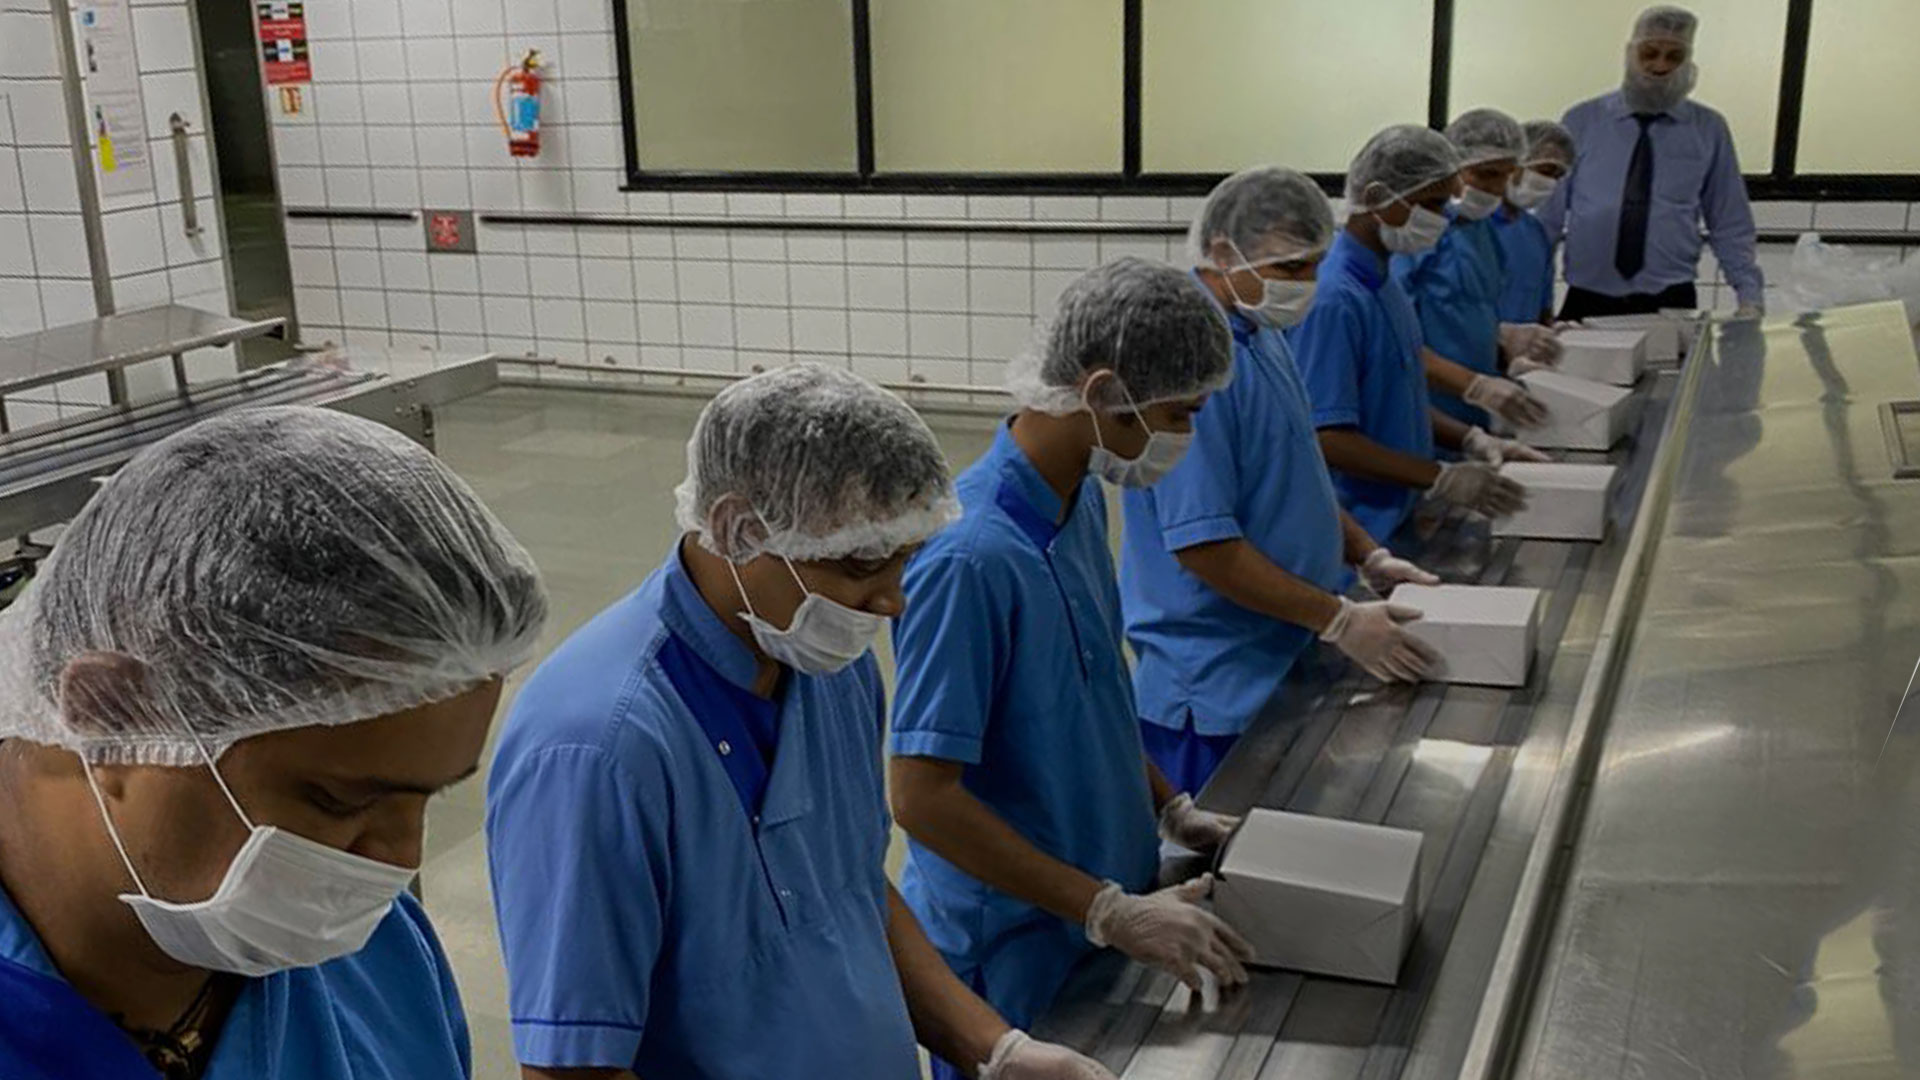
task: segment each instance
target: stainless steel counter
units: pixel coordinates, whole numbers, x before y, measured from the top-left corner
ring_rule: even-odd
[[[1427,837],[1420,930],[1398,987],[1377,987],[1274,971],[1257,972],[1248,990],[1225,998],[1218,1014],[1202,1016],[1173,980],[1104,955],[1078,971],[1038,1033],[1082,1048],[1127,1080],[1318,1080],[1322,1078],[1449,1077],[1456,1074],[1542,810],[1607,601],[1614,587],[1677,379],[1669,370],[1652,374],[1641,390],[1647,403],[1631,441],[1610,455],[1568,454],[1570,460],[1611,460],[1624,466],[1609,538],[1600,545],[1491,539],[1484,523],[1453,522],[1409,552],[1451,581],[1533,586],[1547,591],[1545,614],[1532,679],[1519,691],[1437,685],[1391,688],[1353,676],[1335,654],[1312,655],[1298,666],[1282,700],[1250,729],[1201,798],[1209,806],[1236,811],[1259,805],[1418,829]]]
[[[1526,1009],[1486,1076],[1636,1078],[1910,1077],[1920,1075],[1920,806],[1911,777],[1920,740],[1920,708],[1894,719],[1912,684],[1920,636],[1920,485],[1895,477],[1881,404],[1920,397],[1920,372],[1899,304],[1835,310],[1793,323],[1721,327],[1710,361],[1689,372],[1695,400],[1680,426],[1674,489],[1623,653],[1597,761],[1562,888],[1548,893],[1539,974],[1519,971]]]

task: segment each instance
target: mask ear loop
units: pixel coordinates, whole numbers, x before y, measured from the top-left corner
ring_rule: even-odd
[[[125,867],[142,897],[152,899],[151,895],[134,866],[127,850],[118,832],[93,773],[91,765],[82,753],[81,757],[83,771],[110,838],[119,854]]]
[[[749,615],[756,619],[760,619],[744,587],[744,583],[733,560],[728,557],[725,561],[743,601],[746,605]],[[810,598],[814,595],[800,576],[790,558],[781,553],[781,559],[806,597]],[[753,512],[768,536],[773,531],[757,509]]]

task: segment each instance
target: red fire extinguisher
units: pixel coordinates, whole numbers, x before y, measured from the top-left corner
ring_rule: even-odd
[[[540,147],[539,119],[541,78],[539,71],[541,64],[538,50],[531,50],[518,65],[510,65],[501,71],[494,86],[494,105],[497,119],[508,140],[511,156],[531,158],[538,155]]]

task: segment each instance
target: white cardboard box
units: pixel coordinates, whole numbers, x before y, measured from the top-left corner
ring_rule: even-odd
[[[1378,983],[1395,983],[1413,936],[1418,908],[1418,886],[1423,840],[1420,833],[1334,819],[1254,808],[1223,850],[1214,892],[1214,911],[1253,945],[1256,964]]]
[[[1513,516],[1493,520],[1493,534],[1499,536],[1560,540],[1601,541],[1605,536],[1608,524],[1608,508],[1619,471],[1612,465],[1594,464],[1512,462],[1501,466],[1500,473],[1526,487],[1528,507]]]
[[[1585,327],[1596,330],[1643,330],[1647,332],[1647,361],[1669,363],[1682,359],[1682,325],[1677,317],[1660,314],[1640,314],[1635,315],[1595,316],[1581,320]]]
[[[1696,309],[1674,309],[1661,309],[1661,315],[1675,320],[1679,328],[1681,349],[1683,356],[1691,352],[1703,324],[1703,313]]]
[[[1631,386],[1639,380],[1649,360],[1651,331],[1643,329],[1568,329],[1557,335],[1564,351],[1554,370],[1575,377],[1617,386]]]
[[[1410,634],[1434,648],[1442,658],[1434,681],[1510,687],[1526,684],[1537,637],[1540,589],[1462,585],[1423,586],[1407,584],[1394,589],[1391,601],[1421,609],[1422,617],[1406,625]]]
[[[1529,392],[1547,407],[1549,415],[1544,425],[1522,431],[1522,438],[1529,444],[1542,447],[1582,450],[1608,450],[1627,434],[1635,414],[1635,404],[1631,389],[1602,384],[1551,371],[1533,371],[1519,377]]]

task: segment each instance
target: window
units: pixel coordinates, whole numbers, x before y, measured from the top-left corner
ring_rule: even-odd
[[[625,4],[631,112],[640,169],[663,172],[852,172],[857,164],[850,0],[754,0],[748,3],[713,0],[630,0]]]
[[[1143,0],[1142,166],[1148,173],[1225,173],[1258,164],[1278,163],[1306,171],[1341,173],[1371,134],[1393,123],[1423,122],[1427,117],[1433,16],[1429,4],[1391,0]]]
[[[1920,101],[1920,67],[1914,63],[1914,43],[1920,40],[1920,3],[1910,0],[1826,0],[1813,8],[1797,168],[1808,173],[1920,173],[1920,120],[1916,119],[1915,104]]]
[[[870,0],[875,166],[879,172],[1008,173],[1120,173],[1122,165],[1122,4],[1115,0]]]
[[[1458,0],[1454,27],[1450,106],[1454,114],[1488,103],[1524,119],[1559,118],[1570,105],[1619,87],[1623,75],[1624,47],[1645,0],[1582,0],[1578,3],[1541,4],[1538,0]],[[1744,172],[1765,173],[1772,165],[1788,0],[1687,0],[1686,6],[1701,18],[1695,51],[1701,77],[1695,95],[1727,116]],[[1824,0],[1828,3],[1852,3],[1856,0]]]

